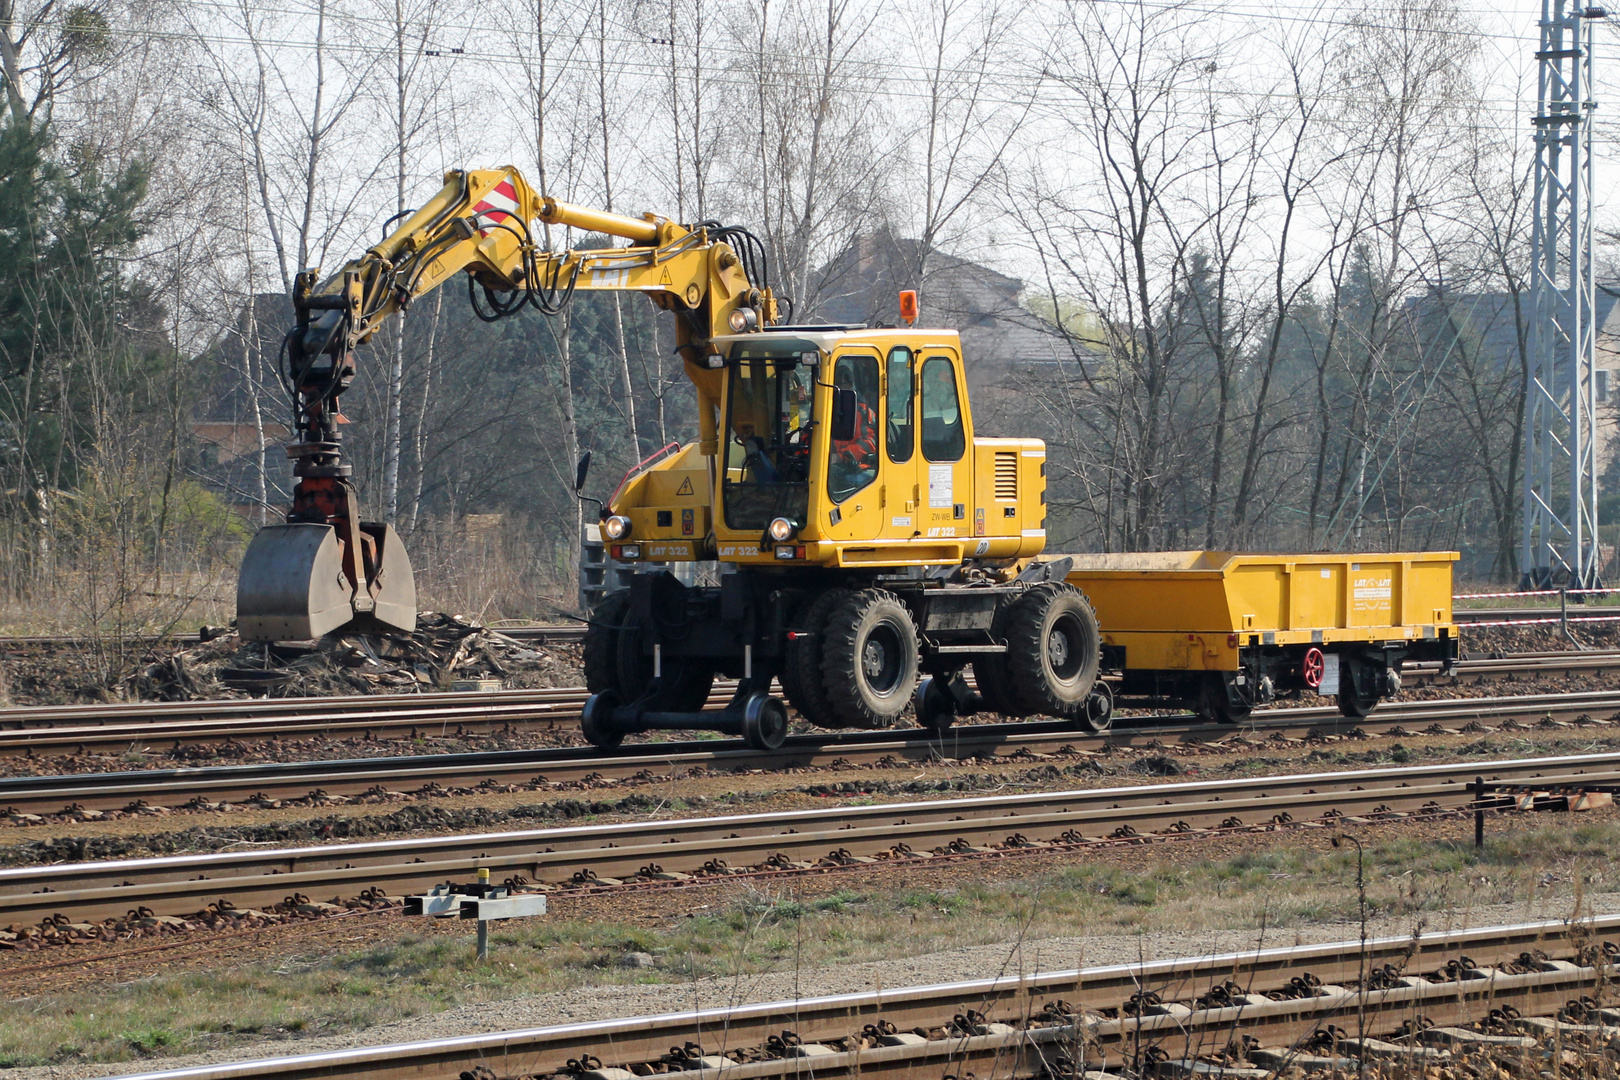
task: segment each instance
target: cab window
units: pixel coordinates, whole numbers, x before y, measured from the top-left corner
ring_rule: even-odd
[[[953,462],[961,459],[965,451],[964,427],[959,402],[953,362],[940,356],[926,359],[921,370],[921,446],[924,457],[931,462]]]
[[[886,426],[887,453],[889,460],[898,463],[910,461],[914,450],[912,352],[904,347],[896,347],[889,353],[887,367]]]
[[[808,510],[811,422],[818,354],[764,343],[756,347],[738,346],[728,365],[729,392],[726,422],[729,433],[723,489],[725,522],[731,529],[763,529],[775,516],[803,522]]]
[[[877,357],[868,355],[846,355],[838,358],[834,366],[833,381],[836,388],[855,391],[854,433],[850,439],[833,439],[830,444],[828,489],[832,500],[840,503],[867,486],[876,478],[878,466],[877,425],[879,401],[879,363]]]

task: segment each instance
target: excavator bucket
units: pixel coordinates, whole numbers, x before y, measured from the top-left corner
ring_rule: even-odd
[[[363,561],[367,579],[358,593],[344,568],[343,545],[332,524],[295,523],[263,527],[250,544],[238,574],[237,627],[243,640],[260,641],[311,640],[350,626],[359,631],[412,631],[416,625],[416,599],[412,569],[402,543],[391,526],[367,523],[361,526],[366,549]]]

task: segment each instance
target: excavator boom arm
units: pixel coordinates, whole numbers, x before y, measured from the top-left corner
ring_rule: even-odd
[[[282,364],[294,405],[294,498],[285,524],[260,531],[245,558],[238,585],[238,629],[249,641],[316,637],[354,622],[398,629],[414,628],[414,586],[400,541],[386,525],[364,522],[342,449],[340,398],[356,374],[355,350],[417,299],[463,272],[476,312],[489,322],[531,306],[548,316],[558,314],[578,290],[637,291],[674,316],[677,349],[697,392],[701,454],[717,454],[721,372],[710,364],[709,342],[714,335],[777,321],[776,301],[768,287],[755,287],[732,240],[752,240],[745,232],[708,223],[688,227],[651,214],[638,218],[571,205],[537,193],[514,167],[449,172],[440,191],[403,219],[385,239],[322,281],[314,269],[299,273],[292,296],[297,322],[285,341]],[[629,240],[625,247],[550,250],[554,228]]]

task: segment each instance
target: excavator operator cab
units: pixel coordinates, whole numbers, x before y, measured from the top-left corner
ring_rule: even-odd
[[[706,558],[792,570],[812,567],[861,570],[955,566],[970,558],[1004,563],[1038,553],[1043,542],[1044,447],[1036,440],[985,439],[974,434],[957,336],[951,331],[843,326],[794,326],[717,336],[711,341],[719,440],[712,473],[696,442],[636,473],[616,491],[607,510],[620,560],[653,563]]]

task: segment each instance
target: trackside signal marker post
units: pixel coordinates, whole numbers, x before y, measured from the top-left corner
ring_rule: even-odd
[[[512,894],[506,886],[491,886],[488,868],[479,868],[477,882],[466,885],[438,885],[428,894],[405,898],[404,913],[409,916],[456,917],[477,921],[477,959],[486,960],[488,956],[488,926],[493,921],[542,915],[547,913],[546,895],[539,893]]]

